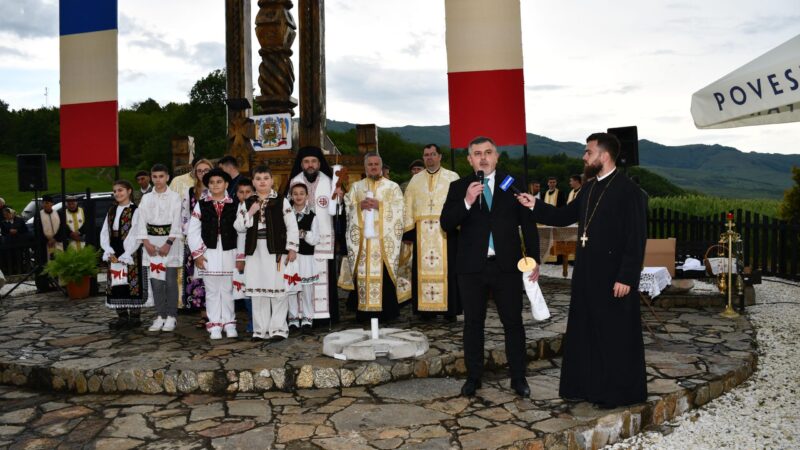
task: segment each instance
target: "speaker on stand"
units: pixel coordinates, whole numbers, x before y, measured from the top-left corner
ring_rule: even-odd
[[[38,192],[48,190],[47,169],[47,162],[45,154],[21,154],[17,155],[18,189],[21,192]]]
[[[638,130],[636,126],[628,126],[626,127],[608,128],[607,132],[617,137],[620,142],[620,153],[617,159],[617,165],[624,168],[639,166],[638,141]]]
[[[23,192],[34,192],[34,201],[35,205],[34,214],[34,261],[33,268],[3,296],[0,299],[8,297],[17,288],[33,276],[38,292],[47,292],[54,284],[59,288],[57,281],[52,280],[49,276],[42,274],[43,266],[45,262],[42,253],[38,248],[43,238],[40,234],[39,192],[48,190],[47,167],[46,154],[17,154],[18,191]]]

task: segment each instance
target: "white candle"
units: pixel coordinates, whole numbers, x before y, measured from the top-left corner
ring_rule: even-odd
[[[371,321],[371,335],[372,339],[379,339],[379,331],[378,318],[372,318]]]

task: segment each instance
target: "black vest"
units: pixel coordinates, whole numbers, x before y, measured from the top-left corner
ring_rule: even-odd
[[[302,219],[298,221],[298,229],[301,231],[310,231],[316,214],[312,211],[305,215],[304,215]],[[299,254],[304,255],[314,255],[314,246],[308,244],[305,240],[301,238],[299,245]]]
[[[265,209],[267,238],[266,240],[269,253],[274,254],[286,254],[287,236],[286,226],[283,217],[283,197],[278,197],[269,200]],[[245,255],[253,255],[257,246],[258,235],[258,224],[260,220],[260,210],[253,215],[253,225],[247,229],[245,244]],[[258,201],[258,195],[253,195],[245,201],[245,208],[247,212],[254,202]]]
[[[221,216],[218,217],[213,200],[203,200],[198,201],[201,214],[201,237],[206,247],[210,249],[216,249],[218,240],[217,235],[221,236],[223,250],[228,250],[235,249],[237,245],[237,233],[233,226],[236,216],[237,206],[232,202],[224,204]]]

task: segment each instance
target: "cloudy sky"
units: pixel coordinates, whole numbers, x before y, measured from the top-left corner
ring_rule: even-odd
[[[613,2],[521,0],[527,124],[528,131],[558,140],[581,141],[590,132],[613,126],[639,125],[639,137],[670,145],[698,143],[731,145],[745,151],[799,154],[800,123],[724,130],[696,130],[689,112],[691,94],[754,58],[800,33],[800,0],[716,0],[694,1],[666,0],[618,0]],[[443,0],[326,0],[328,118],[384,126],[446,124],[448,119]],[[224,0],[119,0],[119,96],[122,107],[152,97],[160,103],[187,101],[189,90],[196,80],[224,64]],[[3,0],[0,4],[0,98],[15,109],[58,104],[58,0]],[[253,70],[258,67],[257,43],[253,35]],[[257,0],[252,0],[254,19]]]

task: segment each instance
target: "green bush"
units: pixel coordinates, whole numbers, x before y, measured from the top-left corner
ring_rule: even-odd
[[[84,277],[96,275],[99,271],[97,266],[98,262],[99,252],[92,245],[87,245],[78,250],[69,247],[66,251],[56,253],[53,260],[49,261],[45,267],[44,272],[54,278],[62,280],[67,283],[77,283],[82,281]]]

